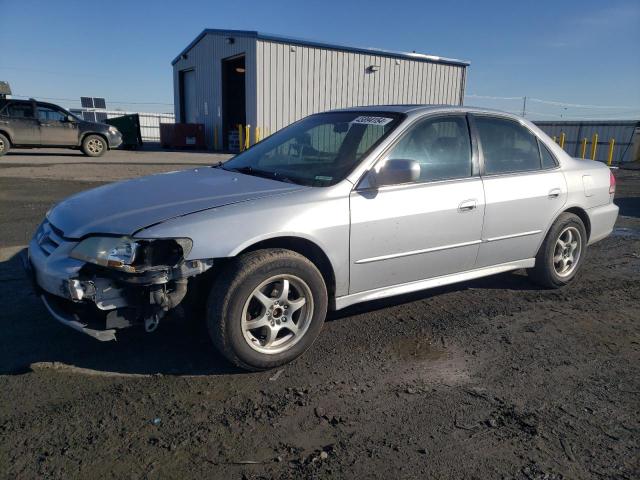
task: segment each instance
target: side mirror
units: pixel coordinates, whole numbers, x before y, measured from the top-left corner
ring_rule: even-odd
[[[75,122],[75,121],[74,117],[70,115],[66,115],[64,118],[64,121],[67,122],[71,123]]]
[[[420,178],[421,168],[419,164],[415,160],[401,159],[389,159],[383,164],[378,172],[372,171],[370,173],[369,183],[373,187],[379,187],[387,185],[393,185],[416,182]]]

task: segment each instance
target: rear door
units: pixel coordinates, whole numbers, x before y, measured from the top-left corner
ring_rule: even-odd
[[[567,196],[567,188],[564,176],[560,170],[557,161],[544,145],[525,125],[506,117],[473,114],[470,118],[474,133],[478,138],[481,166],[481,174],[484,187],[486,204],[481,246],[478,253],[477,268],[531,258],[535,256],[549,225],[565,204]]]
[[[33,102],[9,102],[0,114],[0,126],[8,130],[13,144],[22,145],[38,145],[40,141],[39,123],[34,114]]]
[[[418,120],[382,158],[381,162],[391,159],[415,160],[422,167],[418,182],[372,188],[356,189],[351,193],[350,293],[354,293],[402,284],[468,270],[474,266],[480,242],[484,209],[484,196],[482,182],[478,175],[466,118],[462,115],[447,115]]]
[[[37,115],[40,127],[40,141],[42,145],[69,146],[74,146],[78,145],[79,139],[79,132],[77,122],[68,121],[67,113],[58,107],[48,104],[43,104],[37,103]]]

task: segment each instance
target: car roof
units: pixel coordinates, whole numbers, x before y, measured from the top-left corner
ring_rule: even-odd
[[[436,112],[483,113],[497,114],[515,118],[521,118],[514,114],[498,110],[479,107],[447,105],[443,104],[390,104],[388,105],[379,105],[357,106],[341,109],[330,110],[333,112],[345,112],[352,111],[365,112],[369,111],[376,112],[388,112],[409,114]]]
[[[7,98],[5,99],[1,99],[0,101],[1,101],[5,103],[11,102],[12,103],[31,103],[32,101],[33,100],[19,99],[11,98]]]

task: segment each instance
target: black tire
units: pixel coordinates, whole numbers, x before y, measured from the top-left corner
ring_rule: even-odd
[[[0,156],[4,155],[10,150],[11,146],[9,139],[3,134],[0,133]]]
[[[82,146],[82,150],[84,154],[90,157],[99,157],[105,154],[108,149],[108,145],[104,138],[99,135],[88,135],[83,139]]]
[[[584,261],[587,250],[587,236],[586,229],[582,221],[577,215],[570,213],[562,213],[554,223],[547,234],[536,256],[536,266],[528,270],[528,274],[535,283],[548,288],[559,288],[569,283],[574,280]],[[573,232],[572,237],[578,232],[580,237],[576,242],[577,245],[579,239],[579,250],[577,258],[572,264],[574,267],[562,275],[558,272],[554,256],[557,257],[562,250],[557,244],[559,237],[568,229]]]
[[[266,249],[247,253],[234,260],[220,275],[213,284],[207,303],[207,325],[210,336],[217,349],[233,364],[243,369],[254,371],[271,369],[289,362],[301,355],[311,346],[321,331],[326,316],[328,299],[326,286],[322,275],[314,264],[302,255],[286,249]],[[306,329],[288,349],[275,353],[264,353],[256,350],[245,337],[245,331],[242,327],[243,310],[253,302],[255,290],[264,282],[278,276],[282,275],[303,281],[311,298],[309,302],[304,302],[310,307],[300,307],[295,326],[301,324],[303,316]],[[284,334],[289,335],[284,322],[281,327]],[[253,344],[260,348],[265,348],[257,339]],[[294,313],[289,318],[289,322],[294,322]],[[277,315],[274,309],[273,318]],[[269,331],[269,326],[263,327]]]

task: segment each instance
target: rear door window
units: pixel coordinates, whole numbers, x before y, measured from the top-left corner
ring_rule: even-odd
[[[544,143],[538,140],[540,147],[541,156],[542,162],[542,168],[545,169],[555,168],[557,166],[557,162],[555,158],[551,153],[550,150],[546,147]]]
[[[6,106],[6,108],[2,111],[2,115],[14,118],[34,118],[32,105],[27,103],[11,103]]]
[[[484,116],[474,116],[475,122],[480,139],[484,160],[485,175],[533,171],[541,169],[541,159],[537,139],[530,131],[515,121],[499,118]]]

